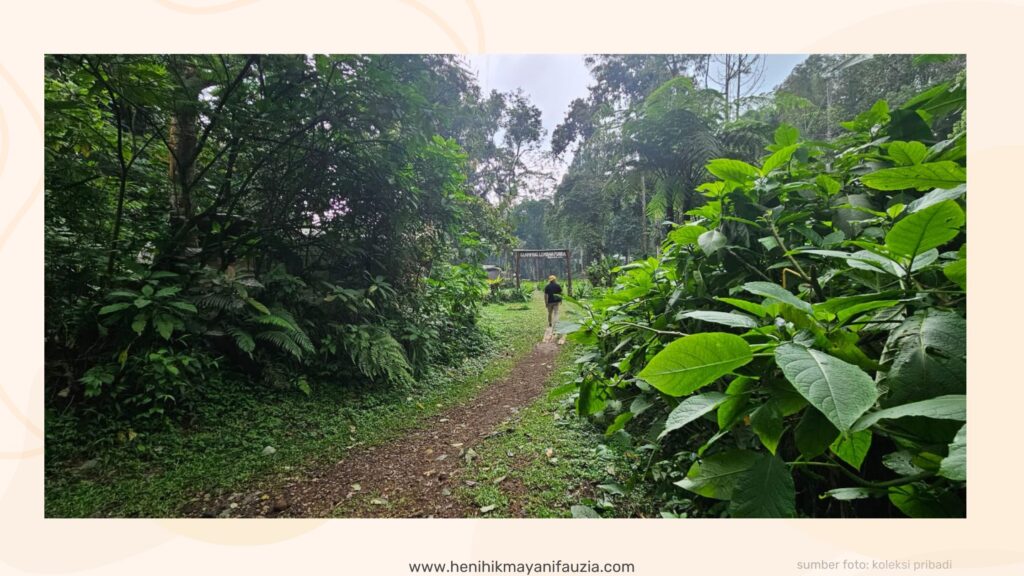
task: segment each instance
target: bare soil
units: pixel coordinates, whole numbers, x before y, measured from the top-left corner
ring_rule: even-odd
[[[475,457],[473,447],[483,439],[510,430],[509,420],[542,393],[554,366],[558,347],[549,329],[542,342],[514,366],[507,376],[488,385],[475,397],[424,421],[422,426],[384,444],[356,449],[336,464],[311,469],[271,491],[232,495],[188,512],[195,515],[229,517],[466,517],[479,515],[480,511],[453,496],[461,482],[460,473],[464,464]]]

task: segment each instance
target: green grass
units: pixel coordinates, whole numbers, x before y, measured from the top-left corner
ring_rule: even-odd
[[[520,413],[511,431],[489,438],[475,448],[478,455],[466,469],[463,478],[474,485],[464,483],[454,494],[469,504],[480,508],[495,506],[486,517],[569,517],[573,505],[587,505],[602,511],[605,516],[639,516],[653,508],[640,492],[630,492],[624,485],[637,456],[612,444],[590,423],[575,416],[572,397],[545,395]],[[563,348],[549,383],[550,389],[573,380],[575,351],[571,343]],[[566,311],[569,320],[574,312]]]
[[[385,387],[356,389],[343,382],[320,384],[308,397],[297,391],[272,391],[243,387],[221,397],[224,405],[211,409],[204,425],[189,430],[179,429],[144,435],[129,443],[116,444],[91,454],[87,448],[75,464],[47,463],[45,514],[49,517],[167,517],[181,515],[192,499],[240,491],[255,486],[272,486],[309,465],[340,460],[353,446],[379,444],[419,424],[424,419],[474,395],[482,386],[507,374],[517,360],[529,351],[542,335],[546,321],[540,294],[528,305],[493,305],[484,307],[480,323],[494,338],[485,354],[468,358],[456,367],[436,368],[409,389],[396,390]],[[265,446],[274,446],[276,454],[261,454]]]

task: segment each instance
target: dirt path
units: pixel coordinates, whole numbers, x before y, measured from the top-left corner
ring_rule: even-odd
[[[355,450],[338,463],[308,472],[302,479],[289,482],[272,492],[238,495],[218,506],[221,510],[205,510],[205,514],[226,517],[462,517],[478,515],[477,509],[460,502],[453,496],[462,466],[476,455],[472,447],[485,438],[506,431],[504,423],[543,392],[557,355],[558,345],[549,331],[530,353],[520,360],[506,377],[492,383],[473,398],[427,420],[419,427],[398,438],[379,445]]]

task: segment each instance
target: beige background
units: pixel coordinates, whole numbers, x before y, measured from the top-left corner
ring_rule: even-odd
[[[406,562],[459,560],[635,562],[642,576],[693,572],[795,574],[797,560],[857,559],[952,560],[955,574],[1024,574],[1020,416],[1024,398],[1015,326],[1021,326],[1020,248],[1018,216],[1022,210],[1024,153],[1021,104],[1024,2],[930,2],[909,0],[653,2],[430,0],[378,0],[356,3],[297,0],[135,0],[19,1],[0,6],[0,553],[0,573],[113,574],[298,573],[407,574]],[[952,521],[745,521],[336,520],[332,521],[68,521],[43,519],[42,316],[43,312],[42,55],[48,52],[166,52],[189,52],[903,52],[965,52],[969,54],[971,203],[969,372],[971,437],[969,519]]]

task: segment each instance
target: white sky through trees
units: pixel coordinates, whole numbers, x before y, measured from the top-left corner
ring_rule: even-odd
[[[481,89],[484,94],[494,90],[505,92],[521,88],[541,111],[548,139],[555,126],[563,120],[569,105],[573,99],[586,96],[588,87],[592,81],[589,71],[585,65],[583,54],[483,54],[466,56],[470,69],[477,72]],[[807,58],[808,54],[765,54],[766,63],[761,91],[766,93],[782,82],[796,65]]]
[[[543,125],[546,131],[543,147],[548,148],[552,131],[564,118],[572,99],[586,97],[592,79],[584,61],[584,54],[478,54],[466,56],[469,68],[477,73],[482,93],[486,94],[493,90],[508,92],[521,88],[541,111]],[[760,92],[768,92],[781,83],[796,65],[807,58],[808,54],[767,54],[765,58],[765,66]],[[566,167],[571,159],[571,150],[562,159]]]

